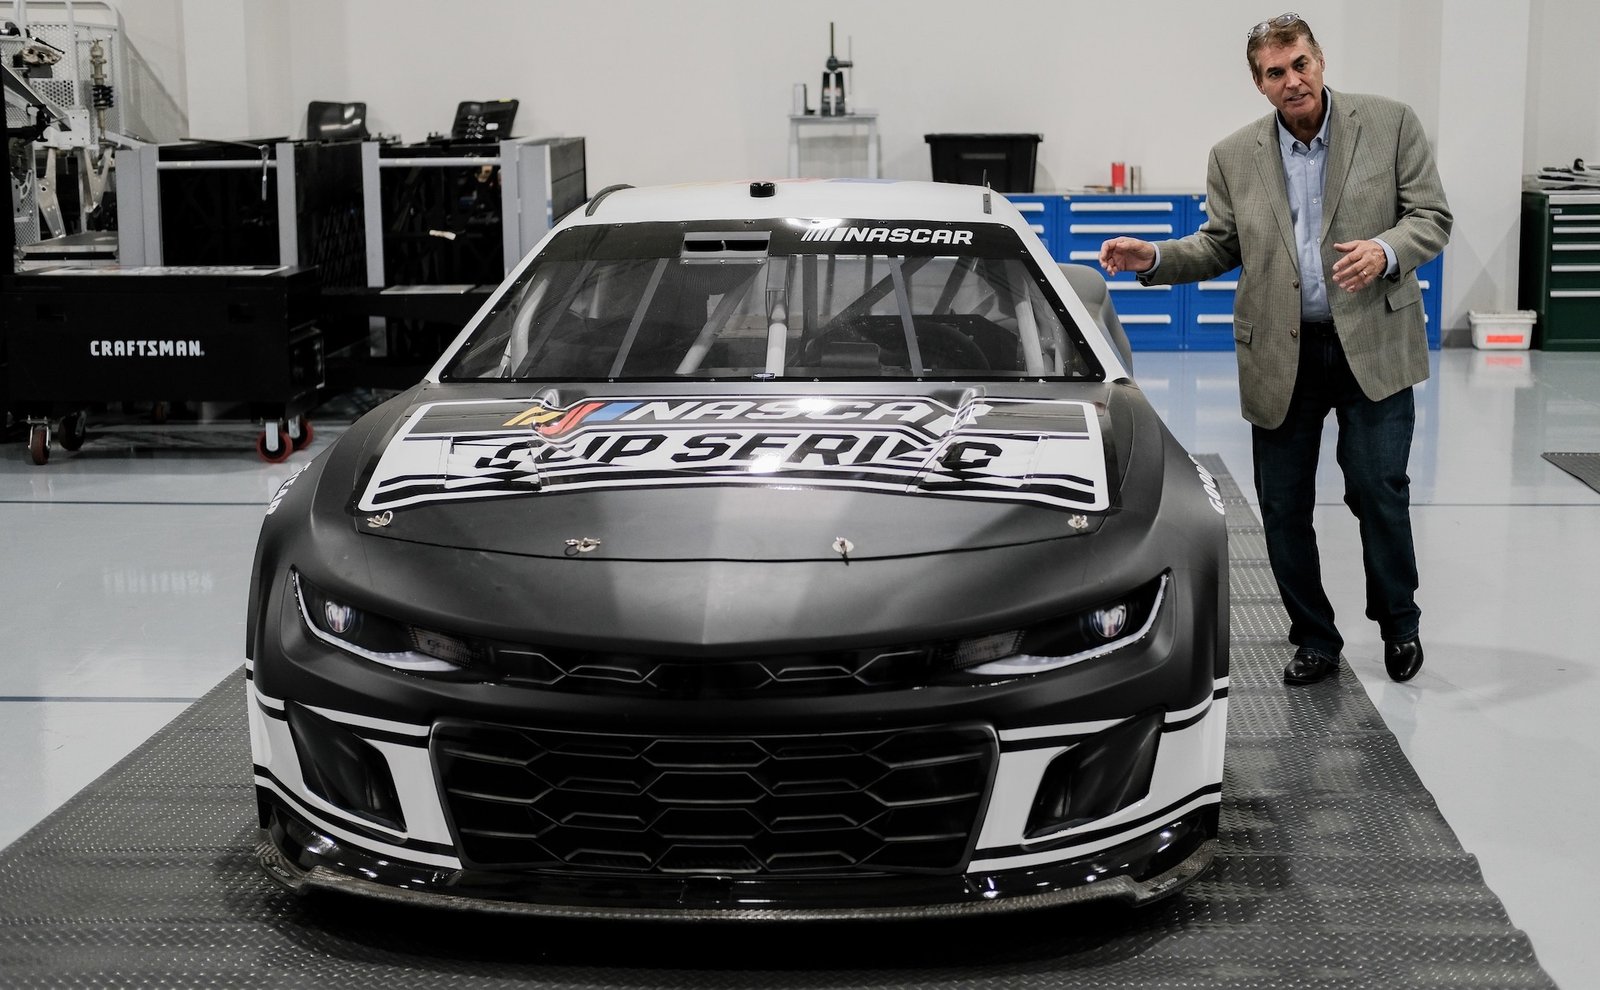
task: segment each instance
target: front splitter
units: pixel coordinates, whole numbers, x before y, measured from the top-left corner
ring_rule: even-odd
[[[859,920],[885,921],[994,915],[1089,903],[1142,907],[1177,893],[1206,870],[1217,854],[1215,806],[1188,813],[1157,833],[1084,858],[1032,869],[983,874],[929,877],[894,875],[765,881],[716,876],[642,878],[548,873],[494,874],[400,866],[338,843],[298,820],[286,821],[279,809],[256,849],[267,874],[302,896],[335,891],[388,902],[492,914],[629,921],[793,922]]]

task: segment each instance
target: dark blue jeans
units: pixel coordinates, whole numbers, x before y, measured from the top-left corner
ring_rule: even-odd
[[[1411,387],[1376,403],[1366,397],[1352,375],[1337,337],[1331,333],[1303,332],[1295,392],[1285,421],[1278,429],[1253,428],[1255,483],[1261,509],[1270,563],[1290,620],[1289,640],[1293,644],[1339,657],[1344,641],[1335,624],[1335,613],[1324,589],[1313,518],[1316,475],[1324,423],[1332,411],[1338,423],[1337,458],[1345,479],[1345,501],[1359,522],[1366,582],[1366,616],[1378,623],[1385,643],[1416,636],[1421,613],[1414,599],[1418,576],[1410,519],[1408,462],[1415,421],[1415,403]]]

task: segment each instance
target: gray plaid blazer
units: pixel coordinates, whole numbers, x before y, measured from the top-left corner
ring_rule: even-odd
[[[1415,269],[1435,257],[1447,243],[1453,221],[1426,137],[1414,112],[1404,103],[1373,95],[1330,92],[1332,113],[1329,129],[1321,249],[1329,301],[1337,331],[1354,376],[1368,397],[1377,401],[1426,379],[1429,372],[1425,322]],[[1241,265],[1234,312],[1234,330],[1244,418],[1257,425],[1271,429],[1283,424],[1293,392],[1299,355],[1300,276],[1276,126],[1275,112],[1222,139],[1210,152],[1207,177],[1208,219],[1198,233],[1160,244],[1160,266],[1140,277],[1147,285],[1203,281]],[[1353,294],[1335,287],[1329,273],[1338,256],[1334,243],[1381,237],[1396,251],[1398,272]]]

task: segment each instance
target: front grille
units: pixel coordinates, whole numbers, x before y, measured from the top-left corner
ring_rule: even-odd
[[[570,732],[445,721],[435,724],[430,746],[461,858],[469,867],[502,870],[552,869],[632,875],[668,874],[773,875],[957,871],[965,864],[996,761],[996,738],[986,725],[835,734],[667,737]]]
[[[728,698],[753,695],[823,696],[902,688],[925,684],[951,669],[949,643],[929,643],[887,648],[733,658],[689,658],[640,654],[624,654],[495,644],[492,650],[494,670],[505,680],[556,690],[597,694],[692,699]]]

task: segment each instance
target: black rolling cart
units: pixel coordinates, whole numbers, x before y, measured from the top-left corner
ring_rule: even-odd
[[[35,465],[47,463],[52,439],[69,451],[79,448],[86,438],[86,408],[100,404],[180,401],[246,403],[252,419],[264,423],[256,439],[257,452],[268,462],[280,461],[312,441],[312,428],[305,414],[316,405],[325,378],[324,343],[316,322],[316,269],[274,265],[234,266],[166,266],[54,267],[13,274],[0,293],[0,308],[5,314],[5,392],[12,409],[27,421],[29,453]]]
[[[45,243],[27,245],[0,270],[0,407],[25,429],[30,458],[38,465],[48,462],[52,444],[74,451],[85,442],[89,411],[117,404],[149,404],[151,418],[169,433],[184,428],[165,413],[187,403],[223,403],[248,409],[249,422],[260,425],[255,448],[269,462],[282,460],[312,439],[306,414],[321,398],[327,352],[349,345],[317,318],[321,288],[361,281],[361,234],[358,144],[266,140],[142,145],[118,156],[116,263],[53,264]]]

